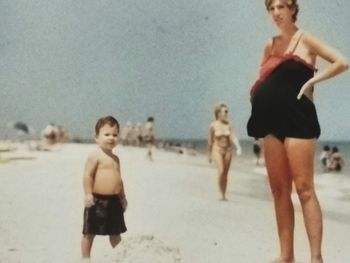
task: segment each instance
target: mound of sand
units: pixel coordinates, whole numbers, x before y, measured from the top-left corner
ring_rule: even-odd
[[[114,262],[120,262],[138,263],[143,262],[148,263],[174,263],[181,262],[181,257],[180,252],[178,248],[172,248],[167,246],[160,240],[156,238],[152,235],[144,235],[140,236],[130,237],[124,239],[121,243],[117,249],[118,250],[117,255],[113,255],[113,257],[118,259]]]

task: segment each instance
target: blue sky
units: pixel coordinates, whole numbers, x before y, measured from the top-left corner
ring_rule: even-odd
[[[276,31],[264,8],[264,1],[204,0],[103,0],[99,1],[85,0],[25,0],[0,1],[0,119],[0,133],[7,133],[6,124],[18,120],[26,122],[38,132],[50,121],[66,126],[74,136],[91,137],[96,119],[101,116],[111,114],[118,118],[121,123],[143,121],[149,116],[155,116],[158,137],[193,138],[206,138],[209,124],[213,118],[213,108],[217,102],[225,102],[229,105],[231,119],[240,138],[247,138],[245,126],[250,113],[249,90],[256,78],[263,48],[266,42]],[[350,60],[349,12],[350,14],[350,1],[309,0],[300,2],[299,26],[339,50]],[[316,90],[315,99],[322,130],[321,139],[350,140],[349,93],[350,74],[346,73],[339,77],[320,84]]]

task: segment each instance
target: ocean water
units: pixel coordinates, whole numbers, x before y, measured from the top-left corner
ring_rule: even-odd
[[[341,173],[346,175],[350,177],[350,141],[318,141],[315,157],[315,172],[319,174],[319,173],[323,173],[319,158],[323,148],[326,145],[330,146],[331,148],[335,146],[338,148],[344,159],[345,165]],[[170,143],[174,146],[184,147],[193,149],[200,154],[207,154],[207,139],[159,139],[155,144],[164,143]],[[254,160],[255,157],[253,151],[253,140],[246,139],[244,140],[240,140],[240,144],[242,149],[242,156],[240,156],[240,160]],[[11,134],[13,136],[0,134],[0,140],[10,140],[23,142],[29,140],[38,140],[37,136],[32,137],[28,135],[20,135],[22,136]],[[75,143],[95,143],[93,138],[76,138],[72,141]]]
[[[344,159],[345,164],[342,174],[346,174],[350,177],[350,141],[318,141],[315,157],[315,173],[322,173],[321,165],[320,164],[319,157],[321,153],[324,146],[327,145],[331,147],[331,148],[335,146],[338,147],[339,151],[342,155]],[[206,154],[207,150],[207,140],[178,140],[174,139],[176,140],[171,140],[172,143],[194,148],[198,152],[202,154]],[[242,148],[242,154],[241,158],[248,159],[254,159],[253,146],[253,140],[240,140],[240,144]]]

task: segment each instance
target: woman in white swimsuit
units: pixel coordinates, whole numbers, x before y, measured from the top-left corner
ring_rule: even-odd
[[[218,181],[219,187],[221,194],[221,200],[227,200],[226,198],[227,178],[232,158],[233,153],[232,152],[236,145],[237,154],[240,154],[241,150],[240,146],[237,139],[234,135],[233,129],[228,119],[228,108],[225,104],[221,104],[216,106],[214,112],[216,120],[211,123],[210,125],[208,143],[208,155],[210,164],[213,160],[217,167],[219,176]]]

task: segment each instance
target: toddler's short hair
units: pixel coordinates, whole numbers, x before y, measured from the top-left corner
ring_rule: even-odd
[[[99,118],[95,126],[95,134],[98,135],[101,128],[102,127],[107,124],[111,126],[112,127],[116,126],[119,133],[119,122],[112,116],[107,116],[105,117]]]

